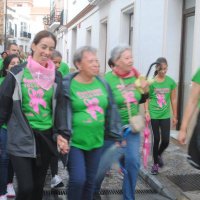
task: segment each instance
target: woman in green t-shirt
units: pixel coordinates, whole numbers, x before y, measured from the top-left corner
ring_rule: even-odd
[[[43,30],[36,34],[31,46],[32,54],[25,63],[12,68],[3,81],[0,91],[0,126],[5,123],[7,123],[8,138],[7,147],[8,152],[13,165],[17,180],[18,189],[17,193],[16,200],[42,200],[44,183],[47,171],[52,155],[57,155],[57,146],[62,154],[64,154],[69,152],[65,119],[67,115],[63,110],[63,101],[62,78],[60,73],[56,73],[55,66],[50,59],[52,53],[56,46],[56,37],[49,31]]]
[[[188,130],[187,131],[190,122],[196,110],[199,112],[200,104],[200,68],[199,68],[192,78],[192,86],[187,105],[185,109],[179,133],[178,138],[179,141],[182,145],[186,143],[186,138]],[[188,160],[190,161],[191,158],[191,164],[195,167],[199,169],[200,169],[200,166],[199,141],[200,143],[199,139],[200,121],[200,113],[199,113],[197,118],[196,125],[193,131],[193,134],[190,140],[190,144],[188,148],[188,154],[192,157]]]
[[[0,127],[0,172],[0,199],[7,199],[6,197],[10,196],[15,197],[15,193],[12,182],[13,182],[13,169],[7,153],[7,127],[5,124]],[[18,56],[14,54],[13,54],[6,57],[3,62],[3,67],[0,71],[0,85],[1,85],[5,78],[5,77],[10,69],[16,65],[20,64],[20,60]],[[11,190],[8,191],[8,190],[8,186]],[[12,191],[12,195],[10,191]],[[10,174],[7,173],[12,173]]]
[[[139,112],[139,103],[141,102],[142,96],[141,92],[138,89],[135,84],[136,81],[139,76],[139,72],[133,67],[133,60],[131,48],[127,46],[116,46],[111,52],[111,60],[114,64],[114,67],[111,72],[107,73],[105,77],[106,80],[109,84],[112,90],[120,115],[122,122],[123,127],[122,127],[124,135],[124,142],[127,144],[125,149],[124,156],[124,163],[122,163],[124,170],[123,195],[123,199],[128,200],[128,199],[135,200],[135,191],[137,179],[138,174],[140,166],[140,134],[137,132],[132,132],[129,126],[129,115],[128,104],[129,104],[131,116],[136,116]],[[141,85],[146,93],[148,89],[147,81],[143,80]]]
[[[66,108],[68,111],[67,125],[70,136],[70,150],[68,160],[69,181],[68,194],[68,200],[93,200],[93,193],[97,171],[104,141],[104,138],[110,137],[112,139],[117,140],[121,140],[120,129],[121,122],[114,119],[120,120],[109,86],[104,80],[97,76],[99,73],[99,62],[97,58],[96,51],[93,47],[88,46],[84,46],[76,50],[74,57],[74,64],[78,70],[78,72],[70,74],[64,78],[64,94],[66,98]]]
[[[167,148],[169,144],[170,132],[171,105],[172,107],[173,116],[172,120],[174,127],[177,122],[177,114],[176,91],[176,84],[173,79],[166,75],[168,66],[166,58],[161,57],[156,60],[161,65],[157,65],[155,73],[154,82],[150,85],[149,90],[149,98],[145,105],[145,110],[146,118],[151,120],[151,124],[153,132],[154,139],[153,148],[153,155],[154,163],[150,172],[155,175],[158,174],[159,167],[163,167],[164,164],[161,156],[166,148]]]
[[[62,55],[59,51],[55,50],[54,51],[51,57],[51,58],[55,65],[57,70],[62,74],[62,77],[65,77],[69,72],[69,68],[67,64],[62,61]]]

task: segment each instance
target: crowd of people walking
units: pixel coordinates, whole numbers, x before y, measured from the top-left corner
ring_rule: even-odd
[[[99,177],[98,169],[104,155],[108,149],[114,145],[121,149],[118,159],[119,165],[123,171],[124,176],[123,183],[123,200],[135,200],[135,192],[141,157],[140,153],[141,135],[142,129],[136,129],[132,124],[140,112],[140,105],[144,104],[144,119],[151,122],[153,137],[153,165],[150,173],[157,175],[164,164],[163,153],[169,144],[171,123],[175,126],[177,122],[176,82],[166,74],[168,67],[167,59],[162,57],[158,58],[153,82],[149,83],[145,78],[141,79],[139,89],[136,83],[141,76],[133,63],[132,51],[129,46],[119,45],[112,49],[108,63],[112,70],[103,77],[99,77],[100,67],[96,49],[90,46],[83,46],[74,51],[73,62],[77,71],[70,74],[68,65],[63,62],[61,53],[56,50],[56,38],[51,32],[44,30],[36,34],[31,46],[31,53],[25,61],[21,58],[16,44],[11,44],[6,51],[1,53],[2,59],[0,63],[0,171],[0,200],[6,200],[9,196],[16,197],[16,200],[42,200],[46,174],[49,167],[51,168],[52,177],[51,184],[52,188],[64,186],[62,179],[58,176],[58,159],[62,157],[69,173],[68,190],[68,200],[97,200],[102,198],[99,194],[102,182],[107,172],[112,166],[105,167]],[[185,143],[186,131],[192,111],[189,107],[195,108],[199,99],[199,70],[193,80],[195,82],[190,102],[189,102],[179,137],[180,142]],[[16,195],[13,187],[13,177],[15,172],[17,183]]]

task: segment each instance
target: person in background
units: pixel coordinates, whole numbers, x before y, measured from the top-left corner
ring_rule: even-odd
[[[67,64],[62,61],[62,56],[60,52],[56,50],[54,50],[54,51],[51,58],[55,65],[57,69],[62,75],[64,78],[69,72],[69,68]]]
[[[139,76],[139,72],[133,67],[133,61],[131,48],[128,46],[118,46],[113,48],[111,52],[111,59],[115,66],[111,73],[106,74],[105,79],[109,84],[112,90],[115,100],[117,104],[120,115],[121,116],[124,133],[124,141],[126,144],[124,155],[124,168],[126,173],[124,173],[123,192],[123,200],[135,200],[135,190],[137,178],[140,166],[140,133],[136,132],[133,133],[129,127],[129,116],[128,114],[127,101],[130,105],[131,116],[137,115],[139,111],[139,104],[142,98],[142,95],[139,90],[136,89],[134,85],[135,82]],[[142,87],[146,95],[148,88],[148,83],[144,80],[142,83]]]
[[[63,110],[63,101],[62,78],[60,74],[56,73],[55,66],[51,60],[52,53],[56,46],[56,37],[50,32],[45,30],[37,33],[31,45],[32,55],[28,58],[28,62],[12,68],[8,73],[0,88],[0,126],[7,122],[7,130],[8,134],[7,149],[13,165],[17,180],[17,193],[16,200],[42,200],[44,183],[47,171],[52,155],[57,155],[57,147],[63,154],[68,153],[69,150],[67,138],[66,119],[67,114]],[[57,145],[53,140],[57,141]]]
[[[0,66],[0,71],[3,67],[3,61],[7,56],[8,55],[6,51],[5,51],[1,53]]]
[[[96,175],[104,142],[104,138],[110,137],[114,140],[121,141],[120,128],[121,126],[120,119],[109,85],[98,76],[99,72],[99,62],[94,48],[89,46],[83,46],[76,50],[73,60],[74,64],[78,69],[78,72],[72,73],[65,77],[63,82],[64,86],[64,93],[66,100],[66,107],[68,115],[67,121],[68,131],[71,137],[70,150],[68,160],[69,183],[68,190],[68,200],[93,200],[93,195]]]
[[[115,65],[112,60],[113,59],[109,58],[108,63],[109,66],[112,70],[115,66]]]
[[[179,133],[178,138],[179,141],[182,145],[186,143],[186,138],[189,124],[195,111],[195,109],[197,109],[199,110],[200,105],[199,101],[200,93],[200,69],[198,69],[196,73],[194,75],[192,79],[192,86],[190,95],[185,109],[181,125]],[[197,120],[197,123],[199,123],[199,120]]]
[[[14,54],[19,55],[19,48],[17,44],[15,43],[10,43],[8,46],[6,51],[8,55]]]
[[[168,67],[168,64],[166,58],[160,57],[155,61],[161,64],[156,66],[154,81],[150,86],[149,94],[149,98],[145,105],[145,113],[147,119],[151,119],[151,123],[153,134],[153,157],[154,163],[152,167],[151,172],[153,175],[157,175],[159,171],[159,167],[163,167],[164,164],[162,156],[163,153],[169,144],[170,135],[170,131],[171,105],[173,114],[172,121],[174,127],[177,122],[177,115],[176,84],[173,79],[166,75]]]
[[[8,179],[7,192],[7,196],[10,197],[15,197],[15,191],[13,185],[14,172],[12,164],[10,159],[9,158],[8,169]],[[19,56],[19,49],[17,44],[15,43],[9,43],[8,47],[7,45],[7,49],[6,51],[7,55],[11,55],[13,54]]]
[[[9,157],[7,153],[7,127],[5,124],[0,127],[0,200],[7,200],[7,197],[12,198],[10,197],[15,197],[15,195],[11,195],[11,193],[7,193],[8,177],[8,165]],[[0,69],[0,85],[1,85],[7,74],[10,69],[16,65],[18,65],[20,62],[19,58],[17,55],[13,54],[6,57],[3,62],[3,67],[1,71]]]
[[[26,62],[27,59],[26,54],[24,51],[20,51],[20,53],[19,54],[21,63]]]
[[[1,59],[4,60],[7,56],[8,55],[6,51],[5,51],[1,53]]]

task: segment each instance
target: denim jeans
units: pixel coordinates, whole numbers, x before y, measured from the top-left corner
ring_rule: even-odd
[[[125,149],[125,155],[124,159],[125,169],[123,187],[123,199],[126,200],[135,200],[135,191],[138,174],[140,166],[140,134],[138,133],[131,133],[127,135],[126,138],[127,145]]]
[[[82,150],[75,147],[71,147],[69,154],[68,163],[69,180],[68,195],[68,200],[92,200],[93,198],[93,194],[95,182],[96,175],[98,168],[99,163],[102,150],[102,148],[95,149],[88,151]]]
[[[104,145],[102,151],[101,159],[99,164],[98,171],[96,178],[95,190],[94,191],[95,193],[99,193],[101,188],[101,186],[107,171],[112,167],[112,164],[118,162],[119,158],[124,155],[124,148],[117,147],[113,148],[115,143],[115,141],[113,140],[105,140]]]
[[[7,193],[8,170],[8,161],[7,146],[6,148],[7,144],[7,130],[3,128],[0,128],[0,195],[3,195]]]

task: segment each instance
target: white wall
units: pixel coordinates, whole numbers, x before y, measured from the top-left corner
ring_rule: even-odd
[[[115,46],[123,42],[124,43],[123,39],[119,36],[123,35],[125,38],[127,33],[123,33],[121,29],[121,28],[123,21],[121,20],[122,16],[122,15],[121,11],[127,7],[128,7],[133,4],[134,0],[114,0],[110,1],[106,1],[95,8],[78,22],[68,29],[68,35],[67,39],[68,43],[68,47],[70,50],[72,43],[72,29],[77,26],[77,48],[81,46],[86,44],[86,31],[88,27],[91,27],[91,45],[97,48],[99,52],[99,56],[101,57],[103,52],[99,49],[101,41],[103,39],[100,33],[101,22],[107,21],[108,28],[107,51],[107,55],[106,57],[108,58],[110,54],[110,50]],[[73,15],[78,13],[78,9],[80,13],[80,11],[83,10],[84,6],[88,6],[88,1],[84,0],[77,4],[73,4],[73,0],[69,1],[68,8],[69,13],[68,17],[69,17],[68,21],[69,21],[74,17]],[[73,11],[74,7],[78,7],[76,11]],[[71,52],[70,52],[68,57],[72,58]],[[101,71],[106,67],[104,66],[103,65]],[[70,58],[70,64],[72,67],[72,63]],[[82,8],[80,7],[83,6]]]
[[[195,23],[194,27],[195,25],[194,32],[194,38],[193,51],[193,55],[192,70],[194,74],[195,72],[200,66],[200,1],[196,1],[195,19]]]
[[[155,61],[158,57],[163,56],[167,58],[169,65],[169,69],[168,74],[178,81],[179,73],[180,47],[181,38],[182,12],[182,0],[153,0],[149,1],[145,0],[113,0],[111,1],[106,1],[95,8],[78,22],[68,29],[67,47],[70,51],[72,45],[72,34],[71,32],[72,28],[77,27],[77,47],[79,47],[86,44],[86,31],[88,27],[91,27],[91,44],[99,50],[99,57],[101,58],[103,53],[100,48],[100,44],[103,39],[101,35],[100,36],[101,21],[107,21],[108,30],[107,37],[107,53],[106,57],[109,58],[111,49],[117,45],[122,44],[127,44],[128,40],[128,34],[125,29],[126,26],[125,21],[126,16],[122,13],[125,10],[134,8],[134,31],[133,29],[134,34],[133,43],[134,65],[138,68],[141,73],[146,74],[150,64]],[[82,3],[73,4],[73,0],[69,1],[69,5],[68,9],[70,13],[69,16],[69,21],[73,18],[73,14],[77,14],[79,11],[73,11],[69,8],[76,7],[81,11],[87,5],[88,1],[83,0]],[[69,52],[70,64],[72,66],[71,60],[72,56],[71,52]],[[102,66],[103,69],[106,66]]]
[[[143,73],[146,73],[150,64],[155,61],[157,57],[162,56],[163,39],[164,33],[163,27],[164,19],[164,1],[162,0],[153,0],[149,1],[143,0],[136,0],[135,4],[135,8],[134,12],[135,22],[134,26],[135,30],[134,41],[134,63],[137,68]]]
[[[34,6],[39,7],[50,7],[50,0],[43,0],[41,1],[37,0],[33,0],[33,2]],[[63,0],[65,1],[67,0]]]
[[[68,1],[68,22],[72,19],[84,9],[82,8],[85,8],[88,4],[88,0],[65,0]]]
[[[164,32],[164,37],[162,54],[167,58],[168,62],[168,74],[170,74],[170,76],[176,80],[179,80],[179,69],[180,61],[181,41],[181,37],[182,17],[182,0],[175,0],[177,1],[172,0],[168,0],[168,3],[166,3],[166,11],[167,17],[165,23]]]
[[[179,71],[180,48],[181,34],[181,28],[182,4],[182,0],[153,0],[149,1],[143,0],[136,0],[135,7],[135,21],[134,54],[135,66],[144,74],[147,72],[149,65],[155,61],[159,57],[163,56],[167,58],[169,66],[168,74],[178,81]]]

